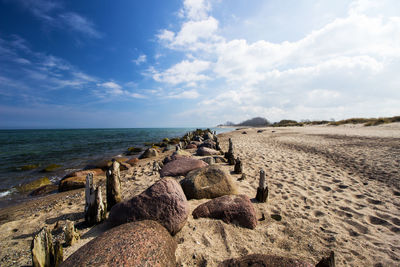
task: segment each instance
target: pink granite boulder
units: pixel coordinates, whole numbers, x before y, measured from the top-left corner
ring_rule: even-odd
[[[164,165],[160,172],[160,176],[162,177],[167,176],[182,176],[186,175],[190,171],[208,166],[208,164],[201,160],[196,159],[187,157],[179,157],[174,160],[170,161]]]
[[[199,147],[196,152],[198,156],[205,156],[220,155],[220,152],[214,149],[206,147]]]
[[[157,221],[161,224],[173,235],[180,231],[186,222],[189,212],[189,206],[184,193],[179,183],[172,178],[166,178],[158,181],[150,187],[140,194],[127,201],[121,202],[113,206],[109,214],[109,221],[114,225],[118,225],[130,222],[144,220],[153,220]]]
[[[219,219],[224,221],[226,223],[230,223],[238,225],[246,228],[253,229],[257,226],[257,219],[255,210],[249,198],[245,195],[226,195],[211,200],[205,203],[200,205],[194,210],[192,214],[195,219],[202,217],[207,218]]]
[[[193,144],[188,144],[186,147],[186,149],[193,149],[197,148],[197,145]]]
[[[103,233],[99,236],[83,246],[75,252],[65,261],[60,266],[72,266],[76,267],[85,266],[157,266],[161,267],[166,266],[175,267],[176,263],[175,252],[177,245],[166,229],[158,223],[154,221],[144,220],[146,221],[135,222],[121,225]]]

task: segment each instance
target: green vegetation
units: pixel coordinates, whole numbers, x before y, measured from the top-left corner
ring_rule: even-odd
[[[334,126],[346,124],[364,124],[364,126],[375,126],[377,125],[391,123],[396,122],[400,122],[400,116],[396,116],[392,117],[374,118],[368,118],[370,119],[364,118],[352,118],[335,122],[330,122],[329,125],[334,125]]]
[[[42,186],[52,184],[48,177],[43,177],[41,178],[40,178],[31,182],[23,184],[19,186],[16,186],[17,191],[22,192],[26,192],[34,190]]]
[[[49,165],[41,171],[46,172],[50,172],[54,171],[59,168],[63,166],[61,165],[55,164],[51,164]]]
[[[21,166],[19,169],[23,171],[25,171],[35,169],[39,167],[39,165],[37,164],[29,164],[27,165]]]
[[[237,124],[232,123],[234,122],[229,122],[229,121],[224,124],[218,125],[219,126],[241,126],[260,127],[265,127],[270,125],[270,123],[266,118],[258,117],[254,117],[256,118],[249,119]]]

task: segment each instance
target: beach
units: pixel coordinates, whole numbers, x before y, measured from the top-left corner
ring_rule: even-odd
[[[238,180],[242,175],[232,173],[234,167],[224,163],[218,164],[231,174],[240,194],[246,195],[253,200],[257,191],[260,169],[265,170],[269,193],[267,203],[252,202],[257,214],[259,220],[255,229],[249,229],[208,218],[194,219],[191,213],[199,205],[205,203],[209,199],[189,200],[190,214],[184,228],[173,237],[177,243],[176,258],[179,266],[216,266],[224,260],[255,253],[277,255],[300,259],[314,264],[334,250],[337,266],[399,266],[400,256],[400,122],[378,126],[366,127],[355,125],[327,126],[246,128],[218,135],[222,151],[228,151],[228,139],[232,138],[235,156],[241,159],[246,179]],[[0,266],[18,266],[31,265],[30,245],[34,234],[45,226],[52,230],[56,239],[63,241],[62,228],[67,220],[74,221],[82,237],[74,246],[64,248],[64,259],[110,227],[105,223],[92,227],[84,226],[84,188],[40,197],[16,206],[0,209]],[[152,174],[152,163],[156,160],[161,161],[173,151],[161,153],[155,158],[142,159],[133,167],[121,172],[121,188],[124,201],[139,194],[160,179],[159,174]],[[191,149],[194,158],[195,149]]]

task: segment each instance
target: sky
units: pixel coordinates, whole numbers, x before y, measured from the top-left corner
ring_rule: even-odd
[[[53,0],[0,0],[0,128],[55,128],[208,127],[229,121],[238,122],[257,116],[265,117],[272,122],[284,119],[305,120],[337,120],[353,117],[379,117],[400,115],[400,0],[338,0],[334,1],[316,0],[287,0],[283,1],[261,0],[176,0],[118,1],[92,0],[79,1]]]

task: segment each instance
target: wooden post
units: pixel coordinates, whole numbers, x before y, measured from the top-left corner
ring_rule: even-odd
[[[85,220],[88,225],[91,225],[99,223],[106,218],[106,210],[105,205],[102,199],[101,188],[100,186],[96,188],[93,184],[93,174],[89,173],[86,177],[85,200],[86,200],[85,207]]]
[[[112,207],[116,204],[122,201],[120,183],[120,165],[118,161],[113,160],[113,162],[111,168],[106,172],[107,180],[106,186],[107,200],[107,210],[111,210]]]
[[[225,153],[225,157],[227,160],[229,165],[235,165],[235,160],[233,152],[233,144],[231,138],[229,138],[229,148],[228,152]]]
[[[80,239],[80,235],[76,230],[73,222],[71,221],[67,221],[64,232],[65,240],[65,242],[67,246],[71,246]]]
[[[241,161],[239,157],[238,156],[235,162],[234,172],[237,174],[239,174],[243,173],[243,166]]]
[[[58,243],[53,246],[52,236],[50,231],[46,226],[39,231],[39,233],[35,235],[32,241],[31,245],[32,265],[35,267],[39,266],[42,267],[58,266],[62,262],[63,253],[62,246]]]
[[[266,202],[268,197],[268,186],[266,182],[266,178],[265,171],[261,169],[260,172],[260,176],[259,185],[257,189],[256,200],[259,202]]]
[[[233,143],[231,138],[229,138],[229,148],[228,152],[229,154],[233,154],[234,153],[233,150]]]

